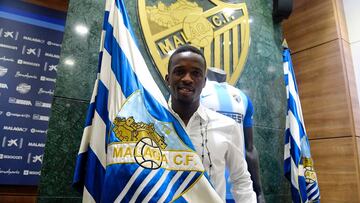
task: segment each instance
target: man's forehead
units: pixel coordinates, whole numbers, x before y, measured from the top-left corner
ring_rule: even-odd
[[[205,63],[203,62],[205,62],[203,58],[199,54],[189,51],[184,51],[186,52],[182,52],[177,54],[173,57],[172,63],[173,62],[177,61],[178,62],[182,60],[191,60],[195,62]]]

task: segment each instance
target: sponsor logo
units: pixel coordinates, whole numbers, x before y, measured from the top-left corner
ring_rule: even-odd
[[[40,176],[41,175],[41,171],[36,171],[24,170],[23,173],[23,175],[27,175],[25,176],[30,175],[35,175]]]
[[[13,33],[14,32],[6,31],[4,33],[4,37],[7,38],[7,37],[14,38]]]
[[[54,58],[58,59],[61,57],[59,55],[45,52],[45,56],[52,58]]]
[[[8,71],[8,69],[2,66],[0,66],[0,77],[4,76]]]
[[[35,105],[36,107],[51,108],[52,104],[50,103],[48,103],[40,101],[35,101]]]
[[[53,71],[57,72],[57,65],[53,64],[48,64],[48,62],[45,62],[44,69],[44,71]]]
[[[54,90],[49,89],[51,90],[45,90],[42,88],[40,88],[38,92],[39,95],[42,94],[54,95]]]
[[[33,116],[33,120],[45,121],[49,121],[49,116],[40,115],[38,114],[34,114]]]
[[[4,83],[0,83],[0,89],[8,89],[8,85]]]
[[[28,164],[33,163],[38,163],[36,162],[42,163],[43,159],[43,154],[39,155],[33,155],[30,153],[29,152],[27,162]]]
[[[31,89],[31,85],[24,83],[19,83],[21,84],[17,85],[16,90],[18,92],[21,94],[27,94]]]
[[[35,75],[31,75],[28,73],[24,74],[19,71],[17,71],[15,75],[15,77],[22,77],[28,79],[37,79],[37,76]]]
[[[47,41],[47,45],[52,46],[61,47],[61,44],[56,43],[51,41]]]
[[[25,54],[28,55],[33,55],[39,57],[40,57],[41,51],[41,49],[39,48],[30,48],[25,45],[24,45],[22,49],[22,54],[25,55]]]
[[[11,131],[20,132],[25,132],[23,133],[27,132],[28,128],[21,127],[15,126],[3,126],[3,130]]]
[[[11,39],[9,38],[16,40],[18,39],[19,32],[9,31],[4,31],[1,27],[0,32],[0,37],[8,38]]]
[[[21,160],[24,158],[22,156],[10,155],[4,154],[0,154],[0,159],[16,160]]]
[[[0,56],[0,61],[6,61],[13,62],[16,61],[12,58],[7,58],[6,56],[2,56],[1,58]]]
[[[1,43],[0,44],[0,48],[4,48],[13,50],[17,50],[19,48],[16,46],[9,45]]]
[[[13,113],[8,111],[7,113],[6,111],[6,116],[9,117],[14,117],[25,118],[29,118],[32,116],[29,114],[25,114]]]
[[[11,170],[10,168],[6,170],[7,169],[2,170],[4,169],[0,168],[0,174],[11,175],[19,175],[20,173],[20,171],[18,170]]]
[[[20,59],[18,59],[17,62],[19,64],[27,65],[35,67],[40,67],[40,64],[38,63],[27,61]]]
[[[8,147],[17,148],[21,149],[23,145],[23,138],[17,139],[19,138],[15,139],[10,139],[5,136],[4,136],[2,141],[2,145],[1,145],[3,148]]]
[[[26,100],[18,99],[13,97],[9,97],[9,100],[8,100],[10,104],[16,104],[28,106],[32,106],[32,102],[30,100]]]
[[[30,132],[34,134],[35,133],[43,134],[47,134],[47,130],[43,130],[32,128],[31,127]]]
[[[43,147],[41,148],[45,147],[45,143],[30,142],[28,144],[29,147]]]
[[[43,76],[41,76],[40,79],[41,81],[45,81],[54,82],[55,84],[56,80],[55,78],[50,78]]]
[[[32,37],[27,36],[23,36],[23,38],[24,40],[38,43],[44,44],[45,42],[45,40],[40,39]]]

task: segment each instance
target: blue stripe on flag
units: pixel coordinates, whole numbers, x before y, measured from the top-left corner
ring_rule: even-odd
[[[300,176],[299,174],[298,178],[299,186],[299,191],[301,198],[303,201],[304,203],[306,199],[307,201],[308,199],[308,197],[306,189],[306,182],[304,176]]]
[[[296,165],[298,165],[300,162],[301,156],[300,158],[301,154],[301,151],[299,147],[300,146],[297,146],[295,141],[293,137],[291,135],[290,140],[290,155]]]
[[[105,11],[104,15],[103,24],[103,30],[106,30],[106,25],[108,24],[109,16],[110,12],[109,11]]]
[[[137,202],[142,202],[147,195],[148,193],[159,180],[164,173],[166,169],[160,168],[158,172],[156,174],[149,182],[144,188],[143,190],[139,195],[136,201]]]
[[[173,198],[176,191],[184,181],[191,172],[185,171],[184,171],[179,178],[174,184],[171,189],[169,194],[165,200],[164,202],[170,202]]]
[[[88,158],[87,161],[86,168],[92,170],[87,170],[85,173],[85,186],[88,191],[92,196],[96,202],[100,202],[101,196],[101,190],[104,179],[105,174],[105,170],[102,165],[98,159],[98,158],[89,145],[89,147],[87,153]]]
[[[105,196],[104,194],[102,197],[101,202],[114,202],[114,201],[118,196],[122,190],[126,185],[130,179],[132,174],[134,174],[136,170],[140,167],[139,165],[131,164],[123,164],[119,165],[111,165],[106,168],[108,174],[112,174],[114,176],[106,176],[106,178],[112,179],[115,177],[122,177],[114,181],[105,180],[103,188],[104,188],[104,191],[108,191]]]
[[[89,105],[86,119],[85,123],[85,127],[92,125],[92,121],[94,116],[96,106],[94,105],[96,105],[94,101],[93,103],[89,103],[91,104]]]
[[[289,94],[289,97],[288,102],[289,108],[288,108],[292,113],[296,119],[298,128],[299,130],[299,136],[300,140],[305,136],[305,132],[302,126],[303,126],[302,121],[300,119],[300,115],[298,115],[298,110],[297,112],[298,106],[297,108],[297,103],[294,98],[292,94]]]
[[[158,190],[153,196],[150,200],[149,202],[157,202],[161,197],[165,191],[169,184],[172,178],[175,176],[176,172],[177,171],[170,171],[167,176],[165,181],[164,182]]]
[[[96,101],[96,111],[99,115],[105,124],[106,126],[106,133],[110,131],[109,130],[110,121],[108,117],[108,109],[107,104],[108,106],[108,90],[101,80],[99,80],[98,83],[98,87]]]
[[[291,189],[292,199],[293,203],[301,203],[300,195],[298,189],[296,188],[291,184]]]
[[[147,177],[151,171],[152,170],[147,169],[144,169],[138,176],[127,192],[122,201],[126,202],[130,202],[130,201],[134,194],[136,190],[140,185]]]

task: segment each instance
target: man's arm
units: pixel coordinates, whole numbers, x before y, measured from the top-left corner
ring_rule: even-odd
[[[253,131],[252,127],[244,127],[245,148],[246,150],[246,160],[248,165],[248,169],[251,175],[251,179],[253,182],[253,186],[255,193],[256,191],[257,198],[257,202],[260,203],[265,203],[265,200],[263,192],[260,178],[259,165],[259,158],[258,153],[254,145],[253,144]]]
[[[231,135],[231,139],[228,144],[228,149],[225,157],[226,161],[227,168],[229,169],[230,175],[230,181],[232,185],[231,191],[236,202],[243,203],[256,203],[256,195],[253,189],[252,183],[248,169],[247,171],[247,166],[244,154],[244,140],[242,130],[238,124],[234,122],[234,125],[230,135]]]

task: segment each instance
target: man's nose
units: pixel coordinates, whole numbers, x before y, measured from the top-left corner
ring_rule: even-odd
[[[193,80],[190,73],[186,73],[182,78],[182,81],[185,82],[192,82]]]

